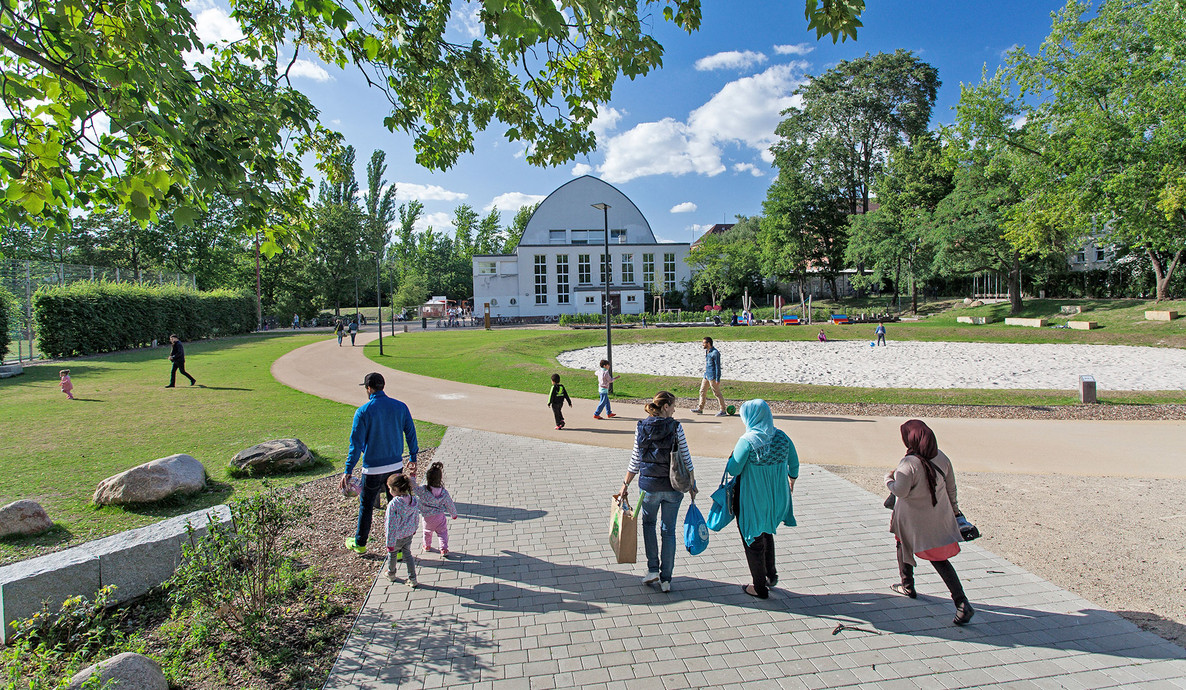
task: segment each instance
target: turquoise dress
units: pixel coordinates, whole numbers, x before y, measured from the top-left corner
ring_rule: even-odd
[[[757,537],[766,533],[775,534],[778,525],[796,526],[792,497],[787,478],[797,479],[799,472],[799,461],[796,450],[790,438],[780,430],[775,430],[771,443],[756,452],[746,437],[739,439],[725,469],[728,473],[737,477],[740,488],[739,513],[737,517],[741,533],[747,545],[752,543]]]

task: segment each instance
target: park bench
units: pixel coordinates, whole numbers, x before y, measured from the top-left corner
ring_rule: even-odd
[[[836,324],[848,324],[850,321],[848,316],[844,314],[832,314],[830,319],[831,323]]]
[[[784,315],[782,318],[782,325],[796,325],[800,324],[800,319],[798,315]]]

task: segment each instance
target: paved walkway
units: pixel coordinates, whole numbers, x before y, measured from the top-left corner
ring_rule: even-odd
[[[644,416],[641,406],[615,403],[616,420],[591,420],[596,401],[574,399],[574,407],[564,409],[569,427],[556,432],[546,400],[547,381],[533,382],[539,394],[485,387],[405,373],[376,364],[364,356],[362,347],[340,348],[333,338],[285,354],[271,366],[277,380],[301,391],[357,406],[366,400],[358,384],[367,371],[380,371],[388,381],[388,391],[408,404],[416,418],[441,424],[624,450],[633,444],[634,421]],[[965,471],[1186,478],[1186,421],[1050,421],[928,418],[945,452]],[[892,467],[901,456],[900,425],[904,418],[843,416],[779,416],[779,425],[793,437],[803,460],[817,463]],[[695,453],[727,458],[743,428],[740,419],[690,415],[686,410],[677,410]],[[359,335],[360,345],[377,338],[374,332]],[[387,341],[398,357],[400,335]],[[431,332],[412,337],[434,337]]]
[[[326,688],[683,688],[687,687],[808,688],[859,686],[875,688],[955,688],[997,685],[1015,688],[1186,687],[1186,651],[970,543],[954,561],[978,614],[965,629],[952,626],[953,608],[936,573],[920,567],[918,601],[892,595],[887,586],[897,579],[894,552],[881,499],[813,465],[804,465],[794,493],[798,528],[783,528],[776,538],[781,583],[768,601],[753,600],[738,589],[749,575],[735,528],[713,534],[707,552],[692,557],[679,545],[671,594],[640,584],[641,566],[615,564],[606,537],[610,498],[628,461],[628,451],[501,435],[454,427],[434,457],[442,461],[462,518],[450,523],[452,546],[462,559],[448,562],[431,553],[419,560],[420,590],[378,579],[329,678]],[[723,460],[695,458],[702,486],[716,483]]]

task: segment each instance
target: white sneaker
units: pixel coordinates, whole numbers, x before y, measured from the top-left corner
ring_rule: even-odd
[[[665,581],[660,583],[660,588],[661,592],[665,593],[669,593],[671,590],[671,585],[669,581]]]
[[[692,408],[690,411],[695,414],[701,414],[702,412],[702,408]]]
[[[723,410],[721,410],[714,416],[719,417],[724,417],[728,416],[727,412]]]
[[[649,585],[654,583],[659,580],[660,574],[658,571],[648,571],[647,575],[644,577],[643,582],[644,585]]]

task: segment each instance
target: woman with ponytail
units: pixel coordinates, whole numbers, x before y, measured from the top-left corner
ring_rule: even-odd
[[[955,475],[951,462],[944,453],[938,450],[934,433],[923,421],[915,419],[901,425],[901,434],[907,453],[896,469],[885,476],[886,486],[896,498],[889,528],[897,539],[897,553],[901,582],[892,586],[894,591],[912,598],[917,598],[914,577],[915,556],[931,562],[947,586],[957,610],[953,623],[961,626],[971,621],[974,611],[964,592],[958,576],[949,559],[959,553],[961,536],[955,516],[959,513]]]
[[[682,425],[673,418],[675,398],[670,392],[661,391],[644,407],[649,417],[638,422],[632,456],[620,492],[622,500],[626,499],[629,485],[636,475],[639,479],[639,488],[645,492],[641,502],[643,538],[648,567],[642,583],[648,585],[658,582],[662,592],[670,592],[676,547],[676,523],[683,494],[672,486],[670,479],[671,461],[683,462],[693,481],[691,492],[694,501],[697,491],[694,479],[694,469]],[[656,523],[660,523],[661,545],[656,537]]]

